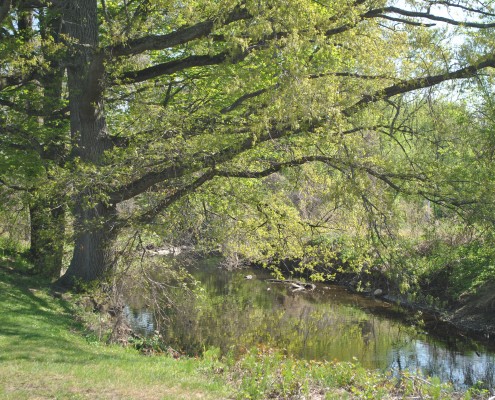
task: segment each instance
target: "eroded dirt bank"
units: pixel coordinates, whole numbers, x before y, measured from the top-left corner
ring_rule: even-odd
[[[481,287],[476,294],[471,295],[461,299],[454,309],[447,312],[445,318],[446,320],[462,330],[481,336],[491,341],[495,341],[495,282],[489,282]]]

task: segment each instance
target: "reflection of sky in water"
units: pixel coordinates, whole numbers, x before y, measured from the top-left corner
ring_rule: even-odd
[[[458,387],[474,385],[477,381],[483,381],[488,387],[494,388],[495,378],[495,357],[493,354],[481,353],[477,354],[473,351],[462,352],[451,350],[435,342],[428,342],[418,339],[412,339],[410,348],[395,349],[391,351],[393,360],[390,365],[390,369],[397,371],[407,369],[411,371],[421,370],[425,375],[432,375],[437,376],[443,381],[449,381]]]
[[[124,314],[127,320],[132,328],[136,333],[145,335],[150,333],[154,331],[154,319],[153,315],[150,311],[146,310],[132,310],[129,306],[125,306],[124,310]]]
[[[308,359],[352,361],[358,360],[366,368],[419,371],[426,375],[436,375],[443,381],[450,381],[459,387],[472,385],[482,380],[487,387],[494,388],[495,354],[487,352],[484,347],[452,337],[438,339],[431,335],[417,333],[411,326],[385,316],[390,314],[390,305],[349,293],[340,287],[320,285],[314,292],[291,293],[284,284],[268,284],[260,271],[253,271],[253,275],[258,275],[258,279],[246,280],[244,276],[251,272],[229,272],[204,268],[195,277],[204,283],[208,299],[198,304],[191,303],[182,316],[169,324],[167,330],[161,332],[166,340],[180,338],[201,349],[210,346],[228,349],[231,345],[249,347],[262,343],[282,349],[297,357]],[[139,334],[152,333],[156,326],[152,312],[148,309],[138,311],[126,306],[125,311],[131,325]]]

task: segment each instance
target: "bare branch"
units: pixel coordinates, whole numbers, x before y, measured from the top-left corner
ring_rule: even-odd
[[[487,12],[482,9],[480,9],[464,6],[460,4],[456,4],[448,1],[430,1],[429,4],[432,5],[443,5],[448,7],[457,8],[466,11],[486,16],[495,16],[495,14],[493,13]]]

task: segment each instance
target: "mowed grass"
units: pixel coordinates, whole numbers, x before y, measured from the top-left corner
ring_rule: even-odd
[[[107,345],[85,338],[73,318],[69,304],[50,295],[47,283],[17,272],[4,257],[0,263],[0,399],[7,399],[217,399],[228,398],[230,390],[225,382],[201,372],[203,361],[194,359],[175,359],[165,356],[146,357],[131,349]]]

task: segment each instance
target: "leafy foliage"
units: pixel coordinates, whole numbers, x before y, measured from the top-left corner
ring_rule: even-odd
[[[100,278],[115,267],[111,247],[117,235],[138,231],[159,234],[168,244],[191,244],[208,251],[220,248],[227,257],[276,266],[285,259],[299,259],[315,280],[331,277],[317,269],[338,259],[350,269],[378,268],[399,280],[404,291],[419,275],[409,267],[401,274],[403,253],[425,238],[436,221],[451,219],[453,223],[486,230],[493,207],[490,163],[489,94],[490,77],[483,78],[484,86],[457,82],[477,75],[495,65],[491,48],[493,11],[489,5],[475,3],[356,1],[317,2],[309,0],[281,2],[231,1],[90,1],[66,0],[59,4],[9,4],[2,16],[0,115],[3,125],[0,158],[2,185],[25,190],[30,210],[40,210],[38,244],[61,261],[67,209],[74,223],[73,254],[66,280]],[[427,223],[408,229],[423,208]],[[477,113],[469,104],[483,92]],[[56,247],[45,240],[56,233]],[[459,52],[453,43],[462,39]],[[454,12],[447,18],[441,10]]]

